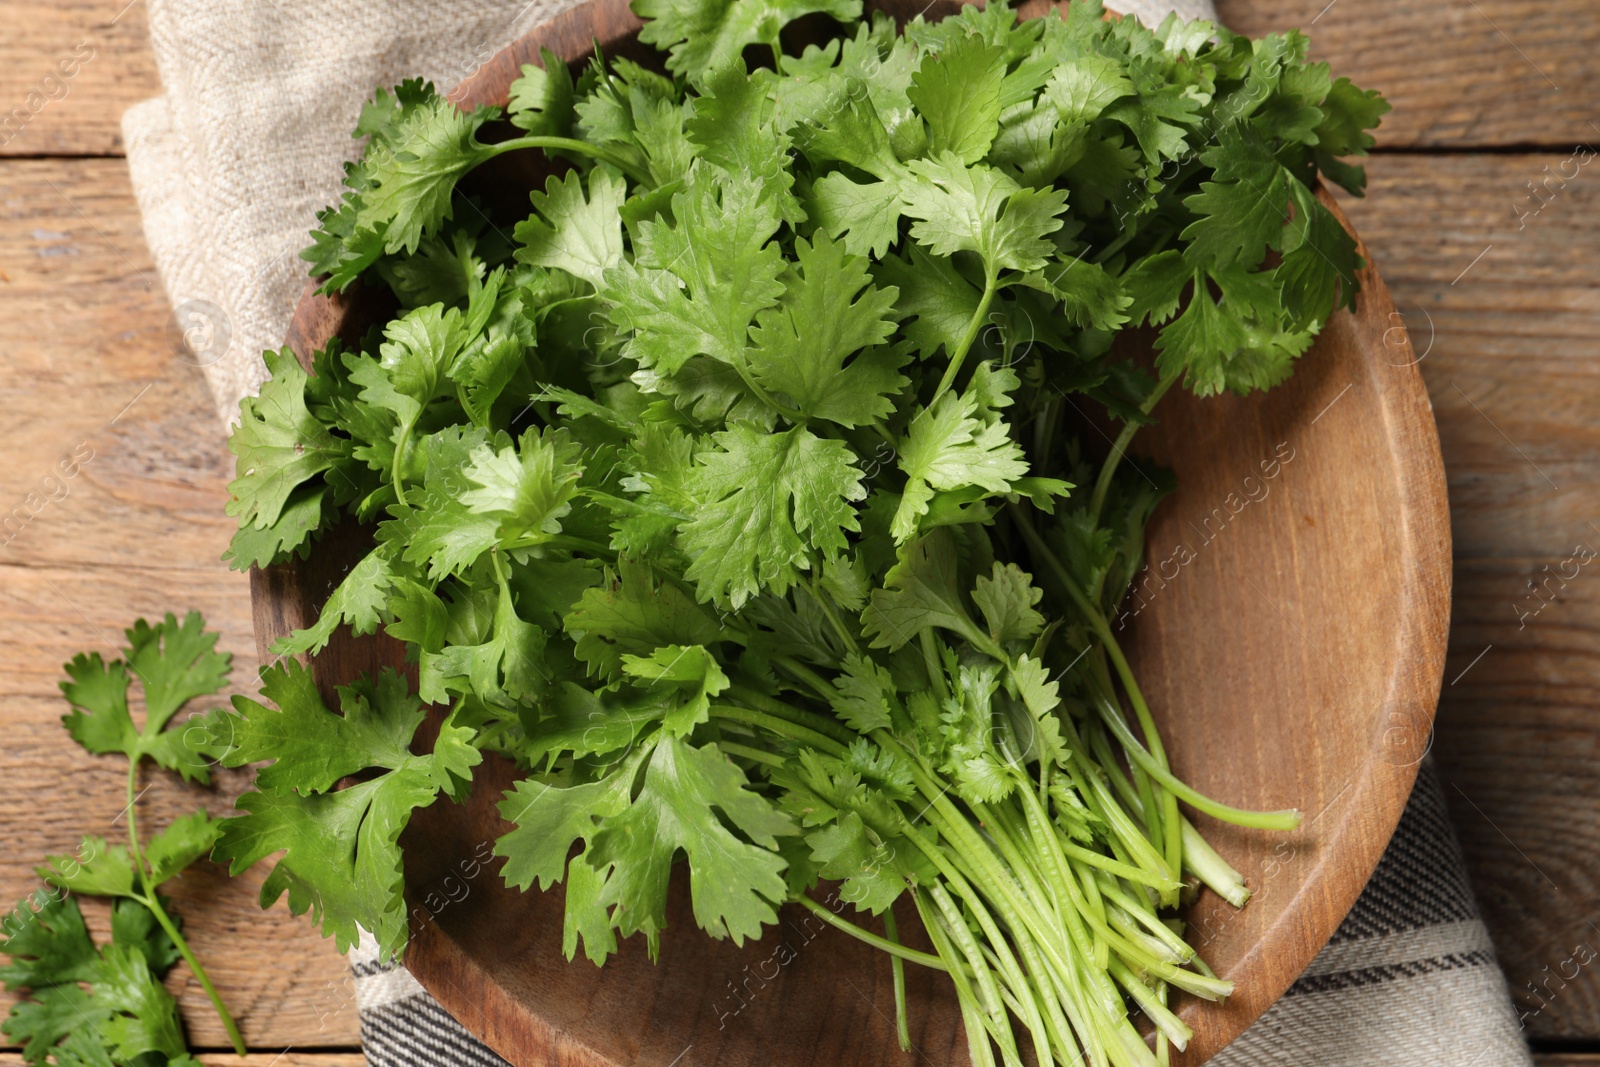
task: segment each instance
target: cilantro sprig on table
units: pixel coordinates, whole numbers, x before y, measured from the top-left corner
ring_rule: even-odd
[[[368,523],[373,546],[331,593],[316,624],[279,642],[280,655],[316,654],[341,631],[400,638],[416,662],[417,693],[397,674],[350,682],[330,709],[298,663],[269,668],[262,695],[211,727],[229,765],[268,762],[215,848],[236,869],[284,849],[264,888],[346,945],[365,927],[391,955],[406,943],[398,836],[414,809],[461,795],[485,750],[514,759],[525,776],[502,800],[504,877],[520,888],[566,883],[565,951],[601,962],[634,933],[658,949],[670,869],[686,866],[696,923],[715,937],[753,938],[791,902],[906,961],[949,972],[977,1064],[1018,1061],[1159,1064],[1191,1035],[1167,1003],[1174,989],[1218,999],[1232,988],[1208,972],[1170,914],[1188,878],[1242,906],[1249,892],[1178,807],[1263,829],[1293,826],[1296,812],[1240,812],[1175,779],[1147,702],[1108,622],[1142,561],[1144,525],[1168,484],[1162,473],[1119,461],[1173,386],[1204,396],[1269,388],[1286,378],[1331,314],[1357,299],[1357,245],[1315,194],[1318,173],[1354,192],[1383,102],[1310,61],[1298,32],[1249,41],[1212,25],[1169,19],[1154,31],[1081,2],[1022,23],[1003,2],[901,27],[853,2],[638,0],[645,41],[667,51],[656,69],[598,55],[575,74],[548,53],[513,86],[508,107],[461,112],[419,81],[377,94],[355,131],[367,144],[305,253],[326,292],[361,284],[394,299],[389,321],[300,362],[278,352],[234,435],[235,566],[302,559],[334,522]],[[550,173],[519,214],[506,214],[474,169],[509,152],[534,152]],[[1123,423],[1109,456],[1096,463],[1071,436],[1081,399]],[[806,895],[821,878],[843,882],[838,898],[883,919],[878,935]],[[900,945],[891,905],[908,896],[934,952]],[[441,710],[432,750],[413,751],[426,703]],[[1153,367],[1117,339],[1136,327],[1153,335]],[[1129,1019],[1136,1008],[1162,1035],[1151,1052]]]
[[[219,750],[204,712],[179,722],[176,715],[187,705],[224,688],[232,657],[216,651],[217,634],[205,632],[200,615],[191,611],[181,622],[171,613],[154,626],[141,619],[126,631],[128,646],[109,663],[97,653],[79,655],[66,665],[61,690],[73,709],[61,719],[70,736],[92,754],[126,756],[126,847],[89,834],[71,855],[48,855],[36,873],[47,884],[0,918],[0,953],[12,958],[0,971],[6,989],[28,991],[0,1028],[21,1046],[29,1064],[53,1063],[59,1067],[111,1067],[117,1065],[199,1067],[187,1050],[176,1002],[159,980],[181,957],[215,1006],[237,1054],[246,1054],[241,1034],[204,968],[192,952],[159,888],[214,848],[221,825],[202,810],[180,818],[142,842],[137,817],[139,765],[145,758],[191,782],[207,783]],[[111,897],[110,942],[96,948],[77,902],[77,896]],[[136,723],[129,704],[133,681],[138,680],[143,706],[142,723]]]

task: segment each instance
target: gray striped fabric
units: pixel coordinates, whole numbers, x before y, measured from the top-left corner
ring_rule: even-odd
[[[1218,1067],[1390,1067],[1397,1064],[1436,1064],[1442,1067],[1532,1067],[1488,933],[1480,919],[1448,815],[1437,772],[1429,759],[1420,768],[1418,781],[1389,848],[1349,916],[1299,980],[1254,1026],[1210,1062]],[[403,969],[378,966],[371,944],[352,954],[366,1059],[372,1067],[419,1067],[442,1064],[496,1065],[504,1062],[448,1015]]]

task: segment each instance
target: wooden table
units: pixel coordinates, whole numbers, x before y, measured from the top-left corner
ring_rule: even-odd
[[[1593,157],[1600,123],[1600,11],[1591,0],[1277,0],[1221,0],[1223,20],[1242,32],[1309,27],[1317,56],[1392,100],[1366,198],[1346,207],[1380,262],[1417,352],[1435,405],[1449,479],[1456,552],[1454,626],[1435,747],[1480,898],[1527,1032],[1545,1067],[1600,1067],[1600,966],[1563,980],[1557,968],[1583,944],[1600,951],[1600,751],[1600,563],[1572,568],[1600,546],[1600,169],[1546,180]],[[71,849],[84,831],[113,836],[123,803],[118,765],[85,756],[60,729],[59,666],[79,649],[113,651],[132,618],[197,607],[233,653],[241,691],[256,672],[246,579],[218,561],[233,524],[221,512],[232,464],[198,370],[178,360],[165,297],[146,251],[117,131],[123,108],[160,90],[137,0],[6,0],[0,7],[0,113],[45,100],[23,125],[0,130],[0,512],[30,516],[0,534],[0,841],[0,900],[28,893],[38,857]],[[308,924],[256,906],[259,873],[232,880],[203,863],[170,887],[196,947],[240,1018],[256,1067],[343,1067],[360,1064],[356,1010],[343,961]],[[208,792],[153,774],[139,812],[153,826],[202,803],[221,814],[243,785],[235,774]],[[226,1042],[198,987],[181,966],[170,977],[195,1047],[219,1051]],[[61,489],[44,482],[60,458],[87,445],[94,457]],[[60,57],[94,53],[62,90],[44,83]]]

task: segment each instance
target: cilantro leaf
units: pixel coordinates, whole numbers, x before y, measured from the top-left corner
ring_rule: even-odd
[[[1046,96],[1054,106],[1062,122],[1072,124],[1089,122],[1099,117],[1112,102],[1133,93],[1134,89],[1121,64],[1111,57],[1091,53],[1072,57],[1054,68],[1045,89]]]
[[[781,222],[775,206],[754,183],[714,177],[708,169],[672,198],[675,226],[657,220],[641,223],[635,259],[608,271],[606,298],[612,323],[628,337],[623,352],[646,367],[655,367],[663,374],[675,374],[692,355],[703,354],[732,365],[742,359],[754,314],[776,302],[783,290],[780,278],[783,260],[780,250],[769,242]]]
[[[540,65],[522,64],[520,77],[509,88],[508,117],[512,124],[532,134],[548,136],[568,136],[574,119],[574,84],[568,66],[547,48],[540,48]]]
[[[524,890],[535,884],[545,889],[563,880],[572,846],[579,839],[587,844],[596,834],[603,819],[622,813],[630,802],[630,787],[645,752],[641,752],[624,763],[621,769],[597,781],[566,786],[552,785],[530,778],[519,781],[499,803],[499,812],[514,828],[496,841],[495,855],[507,858],[503,874],[508,885]]]
[[[371,551],[352,567],[324,603],[315,624],[274,642],[272,649],[273,655],[290,656],[320,652],[328,643],[339,625],[347,624],[356,636],[375,632],[384,614],[395,576],[385,549]]]
[[[624,811],[607,819],[590,844],[587,861],[607,876],[599,897],[622,936],[644,931],[654,953],[665,918],[667,879],[676,852],[686,853],[694,913],[700,927],[716,938],[730,937],[736,945],[760,936],[763,925],[776,922],[776,905],[785,900],[784,861],[776,852],[778,836],[796,832],[791,819],[750,788],[743,772],[713,745],[696,748],[670,735],[663,735],[650,756],[639,792]],[[749,838],[734,836],[722,819]]]
[[[581,450],[563,429],[544,432],[528,430],[514,448],[507,446],[496,451],[483,444],[473,451],[464,476],[475,487],[460,494],[459,501],[471,515],[496,518],[495,535],[502,549],[520,549],[545,542],[561,531],[561,519],[569,513],[583,469],[578,460]]]
[[[958,585],[955,544],[947,530],[941,528],[916,539],[902,549],[898,561],[885,576],[883,587],[874,591],[862,617],[864,635],[872,639],[872,647],[897,650],[928,626],[951,630],[981,645],[982,637],[966,611]]]
[[[108,844],[102,837],[86,836],[75,855],[50,855],[36,873],[47,883],[72,892],[86,895],[132,897],[138,891],[133,863],[126,846]],[[218,824],[202,811],[179,818],[145,844],[143,850],[152,886],[157,886],[174,877],[211,849],[218,832]]]
[[[902,256],[890,256],[875,264],[875,276],[898,289],[896,309],[903,321],[901,329],[924,359],[935,355],[942,346],[947,353],[953,353],[980,305],[981,293],[956,270],[950,259],[930,254],[920,246],[909,245]]]
[[[852,504],[867,496],[849,450],[841,441],[821,438],[802,427],[765,435],[742,423],[712,436],[718,447],[698,456],[688,485],[699,506],[697,514],[681,530],[681,541],[692,559],[684,578],[698,584],[701,598],[723,600],[736,608],[764,588],[782,594],[820,556],[834,556],[846,547],[845,532],[860,529]]]
[[[842,22],[859,18],[862,10],[860,0],[633,0],[632,10],[646,21],[639,35],[640,42],[668,49],[667,69],[696,81],[736,61],[746,45],[776,42],[782,26],[804,15],[823,12]]]
[[[493,151],[476,140],[476,133],[498,110],[482,107],[465,114],[447,99],[434,95],[402,115],[387,143],[363,160],[368,186],[363,191],[355,219],[358,228],[382,234],[385,252],[415,251],[424,234],[435,232],[452,213],[452,196],[456,181],[491,155]]]
[[[1322,321],[1341,305],[1353,308],[1358,287],[1357,274],[1364,265],[1353,238],[1339,223],[1336,217],[1305,187],[1297,184],[1292,191],[1296,214],[1286,241],[1282,261],[1274,271],[1274,278],[1281,286],[1281,301],[1293,329],[1302,330]]]
[[[844,881],[839,893],[841,898],[859,909],[879,915],[905,891],[908,882],[896,863],[897,849],[866,824],[858,813],[848,810],[833,824],[807,835],[806,839],[822,877]],[[901,842],[900,847],[909,848],[909,843]]]
[[[219,635],[205,632],[200,613],[191,611],[181,623],[171,614],[154,627],[140,619],[125,632],[128,642],[121,659],[105,662],[98,653],[80,654],[64,667],[69,678],[60,687],[74,710],[61,719],[72,738],[93,754],[122,753],[135,763],[144,756],[192,781],[209,782],[209,761],[216,751],[204,729],[167,729],[177,712],[191,700],[217,692],[225,686],[232,655],[213,650]],[[146,707],[143,726],[134,725],[127,700],[132,675],[140,680]]]
[[[230,767],[270,758],[256,779],[260,791],[244,794],[236,806],[245,813],[223,821],[212,857],[236,874],[273,852],[287,850],[261,886],[264,907],[287,892],[292,914],[309,912],[343,952],[356,942],[358,926],[372,932],[385,956],[398,954],[406,939],[398,838],[414,809],[430,805],[441,790],[456,794],[482,756],[471,744],[472,729],[445,721],[429,755],[413,755],[408,748],[423,715],[421,701],[407,693],[405,679],[387,669],[374,682],[364,679],[339,689],[341,715],[325,707],[307,669],[290,660],[263,671],[263,695],[277,704],[277,711],[245,697],[234,698],[235,711],[214,727],[217,740],[231,745],[223,762]],[[382,772],[343,790],[328,792],[342,777],[371,769]]]
[[[677,738],[687,736],[694,727],[709,717],[710,698],[725,691],[731,682],[704,646],[665,645],[656,649],[648,656],[623,655],[622,670],[634,680],[634,685],[653,690],[659,687],[678,690],[688,697],[666,714],[663,725],[666,731]]]
[[[929,151],[936,155],[948,153],[968,166],[986,157],[996,133],[1001,112],[1000,88],[1007,69],[1002,48],[988,44],[976,36],[961,36],[932,56],[925,56],[906,93],[929,127]]]
[[[1067,193],[1063,190],[1041,191],[1022,187],[1001,172],[985,165],[965,166],[957,156],[947,152],[932,160],[914,160],[906,166],[920,181],[897,181],[902,213],[917,220],[911,227],[911,236],[937,255],[946,256],[965,250],[978,253],[991,277],[1006,269],[1029,271],[1042,268],[1053,249],[1046,236],[1061,228]]]
[[[523,246],[515,253],[520,261],[562,270],[589,283],[597,291],[603,289],[605,272],[622,261],[623,251],[620,209],[626,197],[626,182],[600,166],[590,170],[587,200],[579,174],[571,170],[564,178],[548,177],[544,191],[530,194],[536,214],[516,226],[514,237]]]
[[[1014,564],[1003,564],[995,562],[991,576],[978,576],[972,597],[987,622],[990,636],[998,644],[1025,640],[1038,634],[1044,627],[1044,617],[1035,609],[1044,592],[1031,584],[1031,577]]]
[[[844,248],[852,255],[884,256],[897,237],[897,213],[883,211],[884,183],[859,184],[839,170],[823,176],[812,185],[807,206],[820,231],[843,243]]]
[[[693,599],[670,582],[656,582],[647,566],[624,558],[619,561],[619,574],[609,574],[601,585],[585,590],[562,625],[575,642],[576,655],[603,678],[619,678],[624,654],[649,655],[660,647],[709,645],[721,639],[722,633],[714,620]]]
[[[1322,173],[1354,195],[1363,195],[1367,176],[1362,168],[1342,162],[1339,156],[1364,156],[1374,143],[1374,138],[1366,131],[1377,127],[1383,116],[1391,107],[1375,90],[1361,91],[1346,78],[1339,78],[1332,83],[1320,106],[1322,118],[1316,130],[1316,164]]]
[[[276,353],[263,353],[269,376],[258,396],[242,399],[240,423],[229,439],[229,448],[237,458],[237,478],[227,486],[231,498],[226,513],[237,517],[241,527],[275,528],[293,491],[320,473],[330,470],[343,456],[345,447],[306,407],[307,376],[292,352],[286,348]],[[277,537],[280,547],[290,547],[301,542],[286,534]]]
[[[545,631],[523,619],[517,611],[510,586],[503,584],[498,591],[492,620],[486,632],[476,626],[470,634],[452,634],[452,642],[436,651],[424,646],[420,655],[419,695],[429,703],[447,704],[450,692],[473,694],[488,702],[504,706],[537,697],[548,677],[542,654],[546,645]]]
[[[772,93],[776,77],[762,68],[747,74],[741,61],[709,74],[684,129],[690,141],[698,147],[698,157],[718,167],[737,180],[753,181],[773,203],[780,218],[793,225],[805,219],[792,190],[794,179],[787,155],[790,140],[775,121]]]
[[[787,396],[801,413],[853,427],[887,416],[893,409],[892,396],[908,383],[898,372],[905,356],[898,349],[881,347],[892,335],[896,323],[888,317],[898,294],[894,288],[880,290],[872,286],[865,259],[847,254],[842,246],[819,234],[814,244],[796,240],[797,263],[778,306],[761,313],[752,335],[754,346],[748,357],[752,372],[765,388]],[[860,352],[847,366],[844,360]]]
[[[1200,191],[1186,198],[1184,204],[1199,216],[1181,234],[1188,244],[1183,255],[1191,265],[1221,270],[1238,261],[1248,268],[1260,263],[1268,247],[1279,247],[1288,218],[1289,176],[1258,138],[1231,126],[1220,131],[1218,144],[1202,153],[1202,160],[1215,169],[1215,180],[1201,183]]]
[[[898,542],[903,542],[913,535],[935,492],[973,486],[991,493],[1009,493],[1014,482],[1028,474],[1028,465],[1020,446],[1009,436],[1007,425],[998,418],[997,410],[1012,403],[1007,394],[1019,383],[1009,370],[992,373],[997,387],[987,396],[988,371],[974,378],[974,383],[962,394],[950,392],[939,398],[931,409],[921,409],[911,421],[902,444],[899,464],[908,479],[890,530]]]
[[[839,694],[829,702],[836,714],[860,734],[867,734],[876,729],[887,728],[891,725],[891,707],[889,700],[896,690],[892,675],[875,661],[852,651],[845,659],[842,672],[834,678],[834,685]]]
[[[0,972],[7,989],[28,989],[28,998],[15,1004],[2,1030],[22,1045],[25,1060],[42,1064],[52,1055],[57,1064],[131,1062],[148,1053],[160,1054],[163,1063],[189,1062],[175,1003],[158,978],[176,957],[175,948],[143,905],[130,900],[117,900],[112,913],[112,942],[97,950],[90,938],[75,899],[41,894],[23,901],[0,922],[0,952],[12,958]]]

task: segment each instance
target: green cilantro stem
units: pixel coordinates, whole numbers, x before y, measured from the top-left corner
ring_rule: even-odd
[[[1223,821],[1249,828],[1287,831],[1298,827],[1301,818],[1299,810],[1258,811],[1238,808],[1213,800],[1179,780],[1159,764],[1133,734],[1123,719],[1102,704],[1101,716],[1131,758],[1166,789],[1195,808]]]
[[[1182,821],[1185,863],[1187,869],[1236,908],[1242,908],[1252,895],[1241,875],[1219,855],[1186,817]]]
[[[568,534],[547,535],[542,543],[547,544],[553,547],[585,552],[600,557],[604,557],[615,551],[600,542]]]
[[[1162,1004],[1156,994],[1133,974],[1119,959],[1113,958],[1108,969],[1111,975],[1139,1006],[1161,1032],[1182,1052],[1194,1032]]]
[[[974,1067],[994,1067],[992,1050],[986,1036],[987,1028],[983,1020],[983,1012],[966,969],[962,967],[951,967],[949,971],[955,988],[969,1047],[969,1055]],[[922,888],[913,886],[911,893],[924,927],[940,957],[953,960],[957,958],[957,952],[947,937],[935,909]]]
[[[794,722],[761,712],[725,705],[710,705],[710,713],[713,717],[760,727],[778,735],[806,743],[836,756],[844,756],[848,751],[846,746],[827,735]]]
[[[1153,874],[1142,868],[1101,855],[1069,841],[1062,841],[1062,851],[1067,857],[1100,869],[1124,879],[1147,886],[1160,892],[1168,892],[1180,888],[1168,877]]]
[[[871,932],[837,915],[830,908],[801,893],[793,899],[831,925],[854,938],[888,953],[898,961],[909,961],[934,970],[947,972],[951,969],[946,959],[903,946],[895,939],[887,939]],[[893,923],[892,915],[886,910],[885,915],[888,925]],[[903,969],[899,981],[903,991]]]
[[[856,734],[843,724],[825,715],[794,706],[761,693],[745,685],[735,684],[727,691],[728,696],[775,717],[786,720],[827,736],[837,743],[847,746],[858,738]]]
[[[1137,741],[1121,716],[1102,706],[1102,718],[1117,735],[1133,760],[1175,798],[1181,798],[1199,810],[1236,825],[1260,829],[1290,830],[1299,825],[1300,815],[1297,810],[1255,811],[1237,808],[1212,800],[1178,780],[1165,766],[1164,751],[1155,746],[1148,750]],[[1159,736],[1133,673],[1105,618],[1077,587],[1069,572],[1033,527],[1031,521],[1019,506],[1013,505],[1012,510],[1025,539],[1100,637],[1148,738]],[[1174,824],[1168,834],[1181,834],[1181,828]],[[1176,854],[1181,859],[1181,842]]]
[[[773,657],[773,662],[782,667],[797,679],[807,684],[820,699],[827,703],[834,697],[835,691],[831,685],[812,669],[790,656]]]
[[[135,754],[129,759],[126,794],[130,854],[144,893],[136,898],[149,909],[155,919],[171,940],[210,1000],[224,1027],[235,1053],[243,1058],[247,1053],[247,1048],[236,1023],[207,973],[166,911],[152,882],[138,834],[136,809],[139,756]]]
[[[936,640],[931,627],[923,627],[919,634],[919,641],[925,665],[928,672],[933,690],[941,703],[949,698],[949,694],[944,677],[944,673],[939,661],[936,649]]]
[[[952,387],[966,357],[977,337],[988,314],[991,305],[998,291],[998,284],[992,271],[987,271],[984,292],[977,307],[969,321],[955,352],[950,354],[949,362],[932,396],[924,410],[929,410]]]
[[[1114,878],[1107,877],[1097,878],[1098,890],[1122,912],[1129,916],[1154,938],[1162,943],[1173,955],[1176,962],[1190,962],[1197,953],[1164,923],[1148,905],[1148,899],[1142,902],[1129,895]]]
[[[821,588],[818,580],[813,576],[808,579],[807,586],[814,600],[821,609],[835,632],[840,638],[845,648],[860,653],[860,648],[857,639],[844,624],[834,607],[831,597],[827,596]]]
[[[906,1000],[906,990],[904,964],[902,957],[895,950],[889,950],[891,955],[891,967],[896,1009],[896,1032],[901,1051],[910,1051],[911,1045]],[[899,949],[900,945],[897,924],[892,905],[884,910],[883,915],[885,930],[885,939]]]
[[[416,422],[416,417],[405,423],[401,428],[396,448],[393,466],[393,484],[397,500],[400,506],[406,506],[404,487],[404,471],[409,455]]]
[[[482,157],[482,161],[519,149],[542,149],[579,154],[611,165],[645,187],[653,187],[654,183],[649,174],[642,170],[622,155],[602,146],[571,138],[552,136],[525,136],[485,146],[486,154]]]
[[[1092,493],[1089,508],[1089,517],[1092,522],[1099,521],[1114,473],[1141,424],[1138,420],[1129,419],[1123,426],[1099,472]],[[1148,416],[1173,385],[1182,377],[1182,368],[1167,372],[1161,377],[1151,393],[1140,406],[1140,414]]]
[[[1072,926],[1079,921],[1076,915],[1068,916],[1064,913],[1070,910],[1075,911],[1079,905],[1078,885],[1067,861],[1067,853],[1060,846],[1064,843],[1049,823],[1048,817],[1039,801],[1027,790],[1018,790],[1021,797],[1025,820],[1037,854],[1046,858],[1051,866],[1052,883],[1071,901],[1071,908],[1062,908],[1064,918],[1069,925],[1069,934],[1073,933]],[[1093,953],[1102,968],[1108,951],[1097,944]]]
[[[788,763],[783,757],[774,753],[735,742],[723,738],[718,743],[719,747],[727,754],[739,756],[767,766],[776,767],[783,767]]]
[[[1011,1039],[1011,1032],[1005,1014],[1006,1008],[993,972],[987,965],[973,935],[944,886],[936,882],[928,887],[929,894],[938,907],[948,933],[973,968],[982,1007],[988,1019],[986,1025],[991,1037]],[[1002,1058],[1008,1063],[1017,1062],[1017,1052],[1013,1041],[1008,1040],[1001,1044]],[[991,918],[984,926],[992,925]],[[998,930],[994,936],[998,941]]]
[[[1051,965],[1068,972],[1070,955],[1057,940],[1059,932],[1039,916],[1035,907],[1021,892],[992,845],[975,831],[967,819],[946,796],[948,790],[940,787],[922,768],[914,755],[909,763],[914,781],[929,803],[924,816],[970,867],[974,875],[995,894],[991,899],[1007,924],[1021,936],[1024,930],[1037,939]],[[966,900],[983,926],[993,924],[980,898],[967,879],[906,820],[902,819],[903,833],[930,857]],[[890,737],[884,730],[873,731],[875,739]]]

